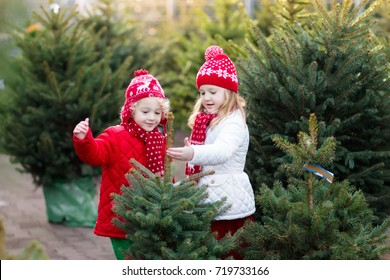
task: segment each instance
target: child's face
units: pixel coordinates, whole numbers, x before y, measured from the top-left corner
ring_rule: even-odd
[[[202,85],[199,89],[200,97],[202,106],[204,107],[207,113],[217,113],[219,109],[223,104],[225,100],[225,90],[224,88],[212,85]]]
[[[162,117],[163,110],[160,103],[157,98],[153,97],[146,98],[140,99],[134,109],[134,113],[133,117],[135,122],[145,130],[149,132],[153,130],[160,122]]]

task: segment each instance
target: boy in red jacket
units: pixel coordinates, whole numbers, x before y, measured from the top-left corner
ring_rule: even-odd
[[[121,185],[130,186],[125,176],[132,167],[129,161],[132,157],[156,174],[162,174],[166,143],[166,137],[158,129],[158,125],[165,122],[169,111],[169,102],[166,98],[163,90],[157,79],[145,70],[137,70],[126,91],[126,99],[121,111],[121,121],[120,125],[108,127],[98,136],[94,138],[91,131],[88,118],[76,125],[73,132],[74,147],[81,160],[90,165],[102,167],[102,179],[100,187],[100,196],[97,220],[94,231],[96,235],[110,238],[117,259],[126,259],[123,251],[128,249],[130,245],[123,231],[112,224],[112,219],[117,216],[112,211],[113,202],[111,197],[111,193],[120,193]]]

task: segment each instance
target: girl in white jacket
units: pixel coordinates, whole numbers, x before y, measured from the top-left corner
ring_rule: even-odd
[[[214,170],[215,174],[206,176],[200,179],[199,185],[208,184],[209,201],[214,202],[226,197],[228,203],[231,207],[212,223],[211,230],[218,233],[217,238],[221,238],[228,232],[234,234],[248,220],[253,221],[253,215],[255,211],[255,203],[253,190],[248,177],[244,170],[249,141],[249,134],[245,119],[244,107],[246,102],[238,93],[238,83],[235,65],[219,46],[210,46],[205,53],[206,62],[201,66],[196,78],[196,83],[200,96],[196,103],[192,114],[189,119],[188,124],[192,129],[190,139],[184,139],[184,147],[168,149],[167,154],[171,157],[178,160],[187,161],[186,168],[187,176],[201,171]],[[237,259],[242,257],[233,252],[233,256]]]

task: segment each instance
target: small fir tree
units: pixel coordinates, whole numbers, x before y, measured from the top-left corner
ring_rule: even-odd
[[[327,126],[322,137],[334,136],[337,140],[336,156],[331,168],[339,179],[347,179],[354,185],[363,190],[379,222],[390,214],[390,148],[390,133],[388,123],[390,116],[390,105],[388,97],[390,87],[389,64],[382,46],[375,41],[370,30],[370,14],[379,2],[374,0],[369,7],[364,0],[358,7],[354,7],[351,1],[345,1],[341,4],[335,4],[333,10],[328,11],[316,1],[318,16],[309,29],[305,29],[298,23],[293,26],[286,25],[280,30],[274,31],[271,38],[266,38],[256,26],[252,33],[257,43],[246,48],[247,57],[240,60],[238,66],[241,93],[248,102],[248,124],[251,136],[246,168],[254,186],[260,186],[263,182],[270,184],[275,178],[277,166],[284,161],[283,154],[273,146],[272,135],[286,135],[290,141],[294,140],[298,132],[304,129],[305,120],[312,111]]]
[[[165,157],[164,177],[154,174],[134,160],[131,160],[136,168],[130,170],[128,177],[131,188],[122,186],[122,193],[113,195],[114,203],[113,211],[119,216],[112,222],[127,233],[127,238],[132,244],[129,250],[124,254],[131,259],[175,260],[198,259],[218,259],[225,256],[237,246],[238,232],[233,237],[228,235],[217,241],[214,233],[210,232],[211,221],[228,207],[224,200],[214,203],[208,203],[204,201],[207,196],[207,186],[197,186],[196,180],[208,174],[202,173],[187,178],[174,184],[172,176],[174,169],[171,165],[170,157]],[[171,132],[168,139],[172,139],[172,127]],[[168,140],[168,145],[172,140]]]
[[[332,174],[322,173],[329,178],[330,182],[314,173],[307,171],[304,166],[313,171],[313,167],[330,167],[335,155],[336,140],[332,137],[327,137],[320,146],[319,139],[319,128],[315,115],[311,114],[309,122],[309,133],[299,132],[298,137],[298,144],[292,144],[282,137],[273,137],[276,146],[285,152],[291,161],[280,166],[280,172],[286,173],[288,180],[287,188],[279,181],[275,181],[272,189],[263,184],[259,193],[256,197],[256,201],[262,213],[261,222],[248,223],[243,234],[245,242],[249,245],[242,252],[246,259],[363,259],[378,259],[382,253],[389,251],[390,247],[382,245],[386,238],[386,230],[390,224],[390,219],[386,220],[381,226],[373,227],[372,223],[374,216],[361,191],[357,191],[346,179],[340,182],[336,179],[332,184]]]

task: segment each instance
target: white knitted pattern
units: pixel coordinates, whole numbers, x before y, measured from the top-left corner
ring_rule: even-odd
[[[238,82],[237,75],[234,73],[230,74],[227,70],[224,70],[220,68],[215,70],[210,68],[204,68],[199,71],[197,76],[206,76],[204,75],[210,76],[214,74],[215,74],[219,77],[225,78],[226,79],[230,79],[234,82]]]

